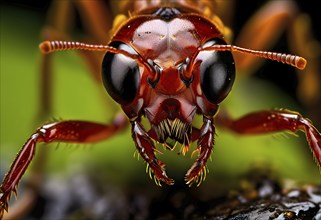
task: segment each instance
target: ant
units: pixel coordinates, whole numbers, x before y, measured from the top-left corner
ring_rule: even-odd
[[[245,48],[226,43],[229,31],[211,9],[209,2],[204,0],[199,2],[188,1],[167,2],[160,4],[157,0],[147,7],[142,7],[145,1],[125,2],[134,9],[130,19],[121,15],[116,17],[112,32],[112,36],[108,44],[91,44],[68,41],[47,40],[40,44],[41,51],[45,54],[65,50],[85,50],[105,52],[101,66],[101,80],[108,94],[121,108],[124,114],[118,114],[111,124],[103,124],[89,121],[75,120],[57,121],[45,124],[37,129],[24,144],[4,178],[0,188],[0,214],[8,209],[8,201],[12,193],[16,193],[16,189],[23,175],[34,157],[38,143],[45,142],[95,143],[109,138],[130,126],[133,141],[139,154],[147,164],[149,173],[157,185],[165,184],[174,185],[174,180],[167,175],[164,163],[156,157],[155,142],[162,144],[169,149],[174,149],[177,143],[181,145],[181,154],[185,155],[190,149],[190,144],[196,142],[197,158],[185,175],[186,185],[200,185],[205,178],[207,171],[206,164],[213,151],[216,117],[220,126],[240,134],[262,134],[283,131],[297,132],[303,131],[318,165],[321,166],[321,134],[313,125],[311,121],[296,112],[284,109],[259,111],[248,114],[238,119],[233,119],[219,112],[219,106],[232,90],[236,74],[236,70],[234,58],[235,54],[264,58],[284,63],[303,70],[307,63],[306,59],[295,55]],[[192,123],[197,114],[203,117],[202,127],[195,127]],[[150,128],[146,129],[141,122],[143,117],[149,121]],[[87,61],[95,66],[92,56],[86,56]],[[44,101],[44,109],[50,104]],[[176,142],[173,146],[170,141]]]

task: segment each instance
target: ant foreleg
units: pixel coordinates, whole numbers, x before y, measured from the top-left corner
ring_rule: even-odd
[[[267,133],[285,131],[285,130],[293,132],[302,131],[305,133],[307,140],[319,167],[321,167],[321,135],[319,131],[314,127],[311,121],[303,117],[299,113],[287,110],[269,110],[265,111],[261,111],[248,114],[239,119],[235,120],[232,119],[227,115],[223,113],[217,116],[217,124],[225,127],[237,133],[242,134],[263,134]]]
[[[8,210],[8,202],[12,193],[17,193],[16,189],[23,175],[27,169],[30,163],[33,159],[36,151],[36,147],[37,143],[43,142],[47,143],[54,142],[85,143],[94,143],[108,138],[122,130],[126,127],[127,121],[123,115],[119,115],[111,125],[107,125],[86,121],[78,121],[74,120],[49,123],[42,126],[33,134],[31,136],[23,146],[17,155],[8,172],[5,176],[0,187],[0,214]]]

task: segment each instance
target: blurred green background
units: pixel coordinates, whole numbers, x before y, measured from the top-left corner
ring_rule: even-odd
[[[94,82],[88,73],[89,69],[84,63],[82,58],[75,51],[65,52],[57,52],[54,56],[54,95],[53,104],[54,108],[52,117],[40,120],[37,116],[39,105],[39,89],[40,52],[37,45],[41,42],[40,32],[45,22],[46,7],[42,9],[29,8],[24,6],[6,3],[1,5],[1,25],[0,29],[1,71],[0,164],[2,178],[22,145],[39,126],[53,118],[90,120],[100,122],[106,122],[111,121],[117,107],[105,93],[103,86]],[[200,186],[200,190],[213,182],[223,180],[231,180],[245,173],[252,167],[257,165],[272,168],[281,178],[292,179],[302,182],[320,183],[320,174],[307,144],[303,133],[298,133],[299,136],[279,134],[255,136],[238,136],[218,128],[212,160],[208,162],[209,173],[205,182]],[[49,148],[49,156],[47,160],[46,169],[48,174],[65,175],[71,175],[74,170],[94,168],[96,173],[109,181],[127,185],[132,182],[138,182],[144,185],[150,185],[154,184],[145,173],[145,163],[133,158],[135,147],[131,139],[130,128],[127,131],[101,143],[90,146],[68,145],[62,144],[56,149],[57,144],[44,145],[40,143],[39,148]],[[286,108],[304,113],[304,109],[297,103],[295,99],[273,84],[261,79],[254,77],[246,79],[237,76],[235,85],[231,93],[222,106],[227,108],[233,116],[241,116],[252,111],[277,107]],[[168,175],[178,180],[183,180],[185,174],[195,158],[190,159],[190,154],[184,157],[176,154],[179,150],[179,146],[172,152],[159,149],[165,153],[158,157],[167,163]]]

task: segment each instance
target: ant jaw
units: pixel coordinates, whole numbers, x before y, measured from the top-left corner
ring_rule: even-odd
[[[182,122],[180,119],[175,118],[174,120],[166,119],[162,121],[157,125],[152,127],[156,133],[159,140],[166,143],[166,140],[168,137],[184,145],[188,143],[189,143],[189,137],[188,137],[191,132],[191,125],[187,123]]]

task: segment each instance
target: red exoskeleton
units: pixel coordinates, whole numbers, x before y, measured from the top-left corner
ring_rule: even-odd
[[[311,122],[298,113],[287,110],[271,110],[255,112],[236,120],[231,119],[224,115],[218,115],[219,105],[227,96],[231,90],[235,79],[235,68],[233,53],[243,53],[247,56],[255,56],[278,61],[301,69],[305,68],[306,60],[298,56],[271,52],[258,51],[227,44],[220,23],[203,16],[200,12],[185,5],[177,3],[154,7],[139,11],[129,19],[122,22],[117,28],[108,45],[92,45],[83,43],[62,41],[44,41],[40,46],[41,52],[48,53],[61,50],[81,50],[106,51],[102,64],[102,79],[107,92],[121,107],[127,118],[122,115],[118,115],[112,124],[107,125],[86,121],[60,121],[43,125],[27,140],[11,166],[0,187],[0,213],[8,209],[8,201],[12,193],[16,193],[18,184],[33,158],[36,150],[36,144],[40,142],[57,142],[92,143],[106,139],[124,129],[129,122],[134,143],[140,155],[144,160],[157,185],[163,182],[169,185],[174,184],[174,180],[167,176],[164,163],[155,157],[156,151],[155,142],[163,144],[170,149],[175,148],[170,139],[182,145],[181,152],[184,156],[189,150],[190,143],[196,142],[198,157],[185,176],[186,183],[190,185],[194,183],[198,185],[204,180],[207,171],[206,164],[212,152],[215,132],[214,117],[220,117],[218,122],[231,130],[241,134],[258,134],[282,131],[301,131],[305,132],[308,143],[319,166],[321,165],[321,135]],[[195,127],[191,124],[196,115],[203,115],[203,123],[201,127]],[[141,122],[143,116],[149,121],[150,127],[146,129]]]

